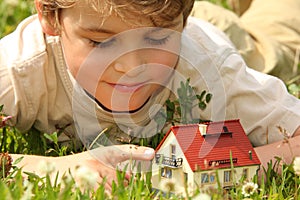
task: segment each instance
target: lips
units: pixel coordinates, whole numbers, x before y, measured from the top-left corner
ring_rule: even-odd
[[[143,81],[142,83],[126,84],[114,83],[110,83],[108,84],[116,90],[123,93],[132,93],[134,92],[145,85],[145,84]]]

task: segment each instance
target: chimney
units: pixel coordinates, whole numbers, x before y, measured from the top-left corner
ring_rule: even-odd
[[[252,151],[250,149],[248,153],[249,153],[249,157],[251,161],[253,159],[252,156]]]
[[[204,136],[206,135],[207,131],[207,125],[205,124],[198,124],[198,127],[201,135]]]

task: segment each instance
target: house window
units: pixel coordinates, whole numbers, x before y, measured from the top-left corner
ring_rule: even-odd
[[[228,183],[232,181],[231,171],[224,171],[224,183]]]
[[[174,145],[170,145],[171,147],[171,154],[172,160],[175,160],[176,158],[176,146]]]
[[[249,170],[248,168],[244,168],[242,174],[242,175],[246,180],[248,178]]]
[[[209,177],[208,174],[209,173],[202,173],[201,176],[201,183],[208,183],[209,182],[209,178],[207,177]]]
[[[201,183],[213,183],[217,180],[216,179],[215,175],[216,177],[215,173],[202,173],[201,176]]]
[[[188,173],[184,172],[184,180],[186,184],[188,181]]]
[[[161,171],[161,177],[170,178],[172,178],[172,170],[170,168],[166,167],[164,168],[162,168]]]
[[[216,179],[216,174],[215,173],[211,173],[209,177],[210,177],[210,183],[215,183]]]

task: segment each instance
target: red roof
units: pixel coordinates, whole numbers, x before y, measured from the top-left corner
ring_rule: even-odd
[[[200,133],[198,124],[180,125],[171,127],[168,132],[160,143],[156,150],[158,151],[168,136],[173,132],[192,170],[195,171],[201,169],[203,170],[211,168],[226,168],[230,167],[230,153],[231,151],[233,164],[236,167],[254,165],[259,165],[260,162],[254,150],[239,121],[240,120],[227,120],[229,121],[212,122],[208,123],[206,136],[202,136]]]

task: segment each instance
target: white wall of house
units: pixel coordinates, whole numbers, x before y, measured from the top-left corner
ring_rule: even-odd
[[[176,139],[174,134],[171,132],[157,153],[157,154],[161,154],[167,157],[172,157],[172,146],[176,147],[175,148],[175,155],[176,159],[181,158],[183,158],[182,166],[178,168],[174,168],[162,165],[156,164],[155,160],[153,161],[152,178],[152,184],[153,188],[159,189],[160,183],[161,180],[166,179],[171,179],[176,183],[177,193],[185,193],[185,180],[187,177],[188,185],[192,185],[194,181],[194,176],[190,167],[187,162],[183,152]],[[172,170],[172,176],[171,178],[163,177],[161,175],[161,170],[163,170],[163,168],[168,168],[168,170]]]
[[[259,167],[260,166],[254,165],[253,166],[237,167],[235,167],[233,171],[229,168],[225,169],[211,170],[195,172],[194,175],[194,181],[195,183],[194,188],[195,190],[198,185],[202,190],[205,190],[212,187],[217,188],[218,186],[218,181],[217,183],[218,179],[221,187],[228,187],[232,186],[234,182],[239,182],[245,173],[246,174],[246,178],[244,179],[249,181],[252,180],[252,179],[256,173]],[[217,177],[218,174],[218,178]]]

